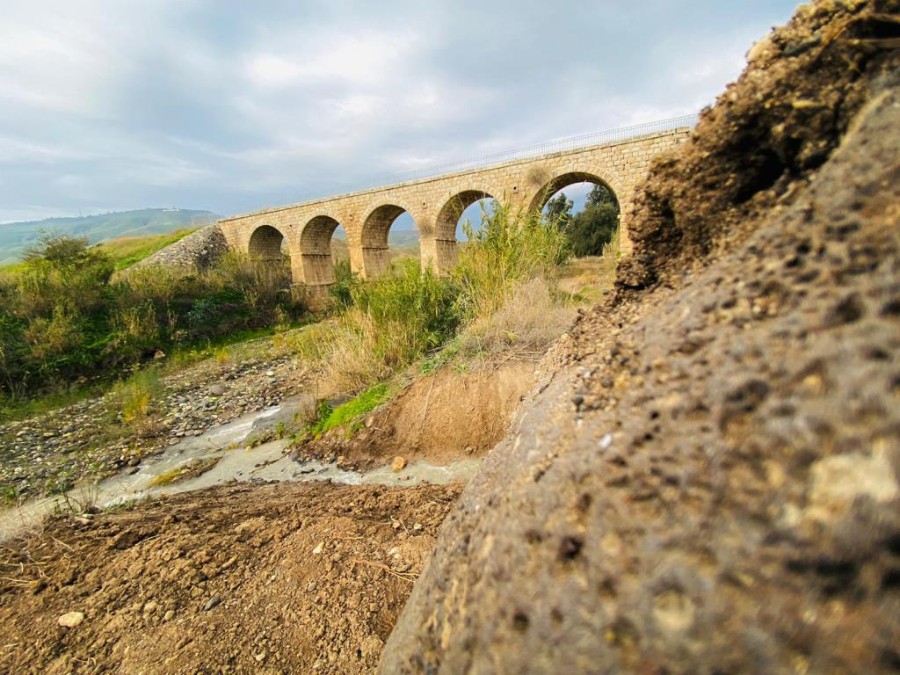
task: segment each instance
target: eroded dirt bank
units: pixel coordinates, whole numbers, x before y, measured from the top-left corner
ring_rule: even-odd
[[[503,438],[521,401],[535,382],[537,363],[533,360],[520,359],[497,363],[476,365],[460,373],[448,366],[433,374],[420,377],[385,404],[366,417],[363,428],[348,439],[346,429],[341,429],[320,439],[303,444],[294,451],[297,457],[333,460],[340,458],[340,465],[359,469],[383,465],[399,455],[409,462],[424,460],[437,464],[447,464],[458,460],[481,457]]]
[[[401,489],[305,484],[223,488],[172,497],[128,512],[50,520],[43,532],[0,548],[0,671],[11,673],[216,673],[220,672],[341,673],[371,672],[410,590],[434,544],[434,535],[460,488],[431,486]],[[77,627],[59,627],[59,617],[74,612],[84,615]]]
[[[585,316],[556,351],[540,393],[524,407],[509,436],[491,452],[442,527],[432,563],[417,585],[383,653],[380,673],[669,672],[884,672],[900,670],[900,433],[900,256],[900,105],[897,2],[820,2],[802,7],[796,19],[750,51],[750,68],[703,118],[693,140],[653,170],[635,217],[635,258],[621,270],[616,297]]]

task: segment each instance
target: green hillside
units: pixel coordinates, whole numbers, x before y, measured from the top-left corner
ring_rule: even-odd
[[[145,209],[139,210],[80,217],[45,219],[47,220],[0,224],[0,264],[15,262],[24,250],[36,241],[42,231],[88,238],[91,243],[95,243],[121,237],[139,237],[166,233],[181,229],[193,229],[218,220],[219,216],[207,211],[180,209]]]
[[[98,244],[98,248],[107,254],[113,261],[117,270],[126,268],[146,258],[160,250],[178,241],[196,230],[189,228],[185,228],[162,234],[133,237],[123,237],[109,240]]]

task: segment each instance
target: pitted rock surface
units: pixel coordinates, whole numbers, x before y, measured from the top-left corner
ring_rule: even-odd
[[[897,51],[884,43],[896,2],[819,2],[804,6],[794,21],[752,51],[750,69],[702,121],[696,138],[651,173],[637,219],[634,260],[623,270],[616,297],[582,318],[550,358],[565,367],[549,376],[522,411],[508,438],[493,450],[442,528],[431,564],[420,579],[381,657],[382,673],[733,672],[882,672],[900,668],[900,363],[900,230],[900,95]],[[832,111],[808,117],[807,97],[817,87]],[[769,141],[775,137],[793,138],[780,157]],[[744,169],[757,178],[736,177]]]

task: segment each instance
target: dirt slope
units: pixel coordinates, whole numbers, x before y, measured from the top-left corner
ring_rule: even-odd
[[[551,375],[460,498],[441,530],[434,558],[417,585],[382,655],[380,673],[673,672],[875,672],[900,670],[900,363],[900,111],[897,2],[821,2],[802,7],[796,18],[751,51],[751,66],[704,117],[693,140],[653,170],[636,216],[634,260],[622,269],[615,298],[584,317],[552,357],[569,365]]]
[[[306,442],[295,449],[296,457],[334,459],[342,456],[341,466],[369,468],[388,463],[399,454],[410,462],[422,460],[436,464],[448,464],[458,460],[482,456],[505,435],[515,411],[534,383],[537,364],[533,361],[513,360],[501,364],[489,364],[461,372],[449,367],[440,369],[437,373],[419,377],[387,403],[371,413],[365,421],[365,427],[348,439],[345,429],[339,429],[321,439]]]
[[[352,673],[373,672],[385,639],[434,544],[436,530],[459,491],[457,487],[386,488],[298,484],[227,488],[177,496],[127,512],[83,518],[59,518],[48,523],[44,532],[0,549],[0,673],[20,673]],[[58,618],[72,611],[85,615],[79,626],[68,628],[57,625]]]

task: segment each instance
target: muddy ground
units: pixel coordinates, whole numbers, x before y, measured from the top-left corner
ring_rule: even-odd
[[[384,642],[434,545],[436,531],[461,488],[431,486],[403,489],[302,484],[223,488],[172,497],[120,513],[52,518],[41,532],[0,550],[0,671],[10,673],[209,673],[232,672],[287,673],[366,673],[374,670]],[[78,626],[62,628],[57,620],[73,611],[84,615]]]

